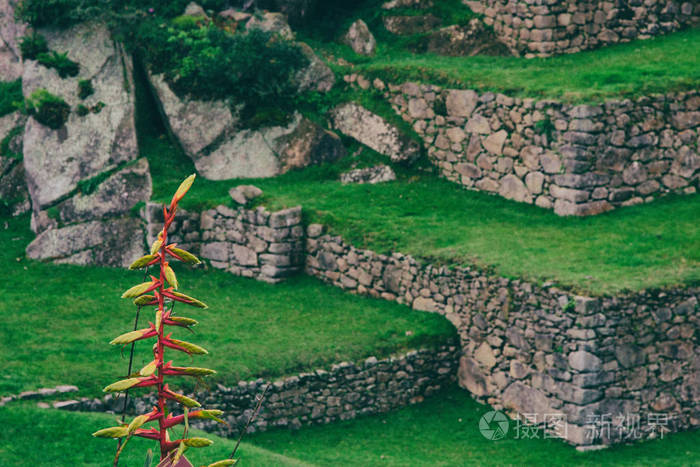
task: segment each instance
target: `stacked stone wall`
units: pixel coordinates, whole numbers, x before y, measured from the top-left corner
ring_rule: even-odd
[[[497,36],[513,50],[527,57],[544,56],[566,53],[573,53],[602,46],[639,39],[644,39],[674,31],[698,22],[700,18],[700,3],[689,1],[648,0],[612,0],[608,1],[590,0],[489,0],[473,1],[463,0],[473,11],[483,15],[485,24],[492,25]]]
[[[179,210],[169,232],[170,240],[179,244],[209,261],[212,266],[245,277],[252,277],[269,282],[277,282],[301,269],[304,261],[304,230],[301,224],[301,208],[297,207],[270,213],[263,208],[249,209],[241,207],[234,209],[224,206],[220,206],[200,213]],[[144,214],[147,225],[148,243],[152,243],[163,226],[162,221],[162,205],[155,203],[148,203]]]
[[[195,421],[194,425],[226,436],[237,435],[245,425],[255,408],[257,400],[269,385],[260,413],[250,427],[250,431],[263,431],[272,427],[285,427],[298,428],[303,425],[322,424],[352,419],[358,416],[384,412],[418,402],[455,382],[459,358],[458,346],[444,345],[433,349],[423,349],[384,359],[370,357],[360,363],[344,362],[334,365],[328,370],[320,369],[271,382],[260,379],[249,381],[242,381],[231,387],[221,385],[192,395],[207,409],[222,409],[229,426]],[[101,399],[85,399],[59,402],[59,407],[68,410],[112,411],[119,412],[123,409],[123,400],[109,395]],[[157,402],[152,396],[130,398],[128,412],[145,413]]]
[[[430,158],[443,176],[470,189],[493,193],[511,199],[554,210],[558,215],[589,215],[601,213],[617,207],[647,202],[667,193],[696,193],[700,171],[700,93],[696,91],[644,97],[633,100],[611,101],[596,105],[575,105],[549,100],[521,99],[488,92],[480,94],[472,90],[444,89],[436,86],[406,83],[400,86],[390,85],[385,94],[394,108],[421,136]]]
[[[459,330],[463,354],[459,374],[460,384],[482,401],[527,417],[527,421],[542,424],[564,417],[566,425],[548,426],[554,433],[577,445],[609,443],[659,435],[662,430],[676,431],[700,425],[699,401],[700,356],[698,304],[699,288],[647,291],[610,297],[584,297],[548,284],[539,285],[502,277],[471,267],[434,267],[402,254],[382,255],[350,246],[339,237],[322,235],[320,226],[311,225],[308,232],[306,272],[351,292],[396,301],[420,310],[444,314]],[[638,429],[628,426],[638,416]]]

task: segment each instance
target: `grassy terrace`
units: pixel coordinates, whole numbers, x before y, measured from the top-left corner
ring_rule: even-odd
[[[199,179],[197,189],[184,206],[197,209],[232,202],[226,191],[239,183],[253,183],[265,191],[263,203],[272,209],[302,204],[309,221],[325,224],[356,246],[380,252],[397,251],[435,262],[450,264],[475,264],[494,268],[497,273],[512,277],[522,277],[537,281],[551,280],[587,293],[606,293],[691,283],[700,279],[700,230],[696,227],[700,214],[700,198],[696,195],[681,197],[667,197],[650,204],[620,209],[603,215],[585,218],[562,218],[549,211],[481,193],[467,191],[434,175],[410,173],[397,168],[399,181],[377,185],[343,185],[338,182],[339,173],[354,164],[366,163],[364,156],[348,157],[338,163],[289,173],[274,179],[216,182]],[[154,200],[167,200],[183,176],[194,170],[191,161],[171,146],[165,138],[151,135],[142,139],[142,150],[149,158],[154,179]]]
[[[640,40],[590,51],[541,59],[528,59],[517,57],[448,57],[431,54],[414,54],[407,50],[410,43],[422,40],[420,36],[401,37],[389,33],[384,27],[379,15],[388,15],[387,11],[379,13],[372,1],[363,1],[364,7],[359,7],[343,20],[338,20],[336,29],[325,34],[314,29],[303,31],[302,38],[333,62],[340,57],[352,63],[353,67],[334,66],[339,73],[356,72],[371,76],[377,76],[394,83],[413,81],[505,93],[511,96],[560,99],[570,102],[587,102],[680,90],[697,89],[700,79],[700,31],[698,27],[647,40]],[[358,17],[365,19],[377,39],[377,52],[372,58],[353,53],[351,48],[333,40],[338,31],[345,31],[353,19]],[[438,14],[448,25],[457,19]]]
[[[549,439],[515,439],[516,425],[512,422],[506,440],[488,441],[478,432],[478,419],[490,408],[476,404],[465,391],[454,388],[442,392],[421,404],[385,414],[330,425],[306,428],[293,432],[279,430],[249,436],[239,449],[240,466],[268,467],[279,466],[460,466],[464,465],[503,466],[596,466],[605,465],[628,466],[651,465],[657,466],[700,465],[700,431],[667,435],[665,439],[628,446],[618,446],[602,451],[580,453],[562,442]],[[90,438],[89,434],[113,423],[114,416],[66,412],[38,408],[29,404],[14,404],[0,410],[0,422],[5,428],[0,434],[0,465],[17,466],[58,465],[109,466],[114,453],[114,442]],[[208,449],[191,449],[187,454],[196,466],[226,457],[233,448],[235,441],[208,435],[216,443]],[[123,465],[143,466],[146,449],[156,447],[153,442],[135,439],[124,450]],[[40,442],[43,449],[28,449]]]
[[[301,277],[281,285],[271,285],[213,270],[187,270],[180,267],[178,274],[184,292],[205,300],[211,309],[190,311],[187,315],[201,321],[193,336],[181,331],[179,337],[201,345],[210,350],[209,355],[192,359],[191,364],[213,368],[220,372],[210,380],[232,383],[245,378],[282,376],[347,360],[361,359],[371,355],[383,356],[398,351],[450,340],[455,334],[451,324],[440,316],[413,311],[392,303],[353,296],[309,278]],[[0,223],[1,258],[4,279],[0,284],[0,314],[3,318],[0,328],[0,355],[5,355],[0,383],[0,396],[60,384],[76,384],[84,395],[97,395],[103,387],[125,375],[129,351],[120,356],[120,349],[108,344],[111,339],[132,329],[135,307],[127,300],[119,300],[120,292],[142,280],[142,273],[117,269],[45,264],[24,259],[24,247],[32,237],[27,228],[27,218]],[[140,368],[151,360],[150,344],[137,344],[134,367]],[[141,319],[142,327],[154,319],[149,310]],[[185,356],[178,361],[187,365],[190,360]]]

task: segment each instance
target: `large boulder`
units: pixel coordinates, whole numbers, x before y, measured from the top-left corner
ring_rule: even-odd
[[[298,114],[294,115],[286,126],[275,126],[256,129],[240,129],[238,118],[224,101],[201,101],[178,97],[160,75],[150,76],[152,85],[160,102],[162,111],[169,125],[172,135],[178,140],[188,156],[193,160],[198,172],[206,178],[213,180],[276,176],[289,170],[340,158],[345,154],[345,149],[337,136]]]
[[[149,200],[151,193],[151,180],[146,159],[137,160],[138,153],[134,121],[134,98],[131,59],[111,38],[105,25],[85,23],[60,31],[52,30],[40,31],[46,38],[50,49],[61,53],[67,52],[69,58],[79,64],[80,70],[76,77],[60,78],[56,71],[32,61],[25,61],[23,75],[23,94],[28,97],[34,90],[42,88],[62,98],[73,110],[79,105],[94,109],[83,116],[72,110],[64,126],[53,130],[30,117],[25,126],[23,148],[24,164],[33,209],[32,229],[39,234],[26,249],[30,258],[66,263],[126,266],[144,250],[144,235],[141,223],[131,212],[137,204]],[[82,100],[78,95],[78,80],[90,80],[95,93]]]
[[[373,55],[376,50],[376,41],[365,22],[359,19],[354,22],[346,33],[342,38],[342,42],[349,46],[357,53],[363,55]]]
[[[376,151],[391,158],[393,162],[414,161],[420,154],[420,145],[404,134],[395,126],[360,105],[351,102],[340,105],[331,111],[331,119],[335,128],[342,133],[353,138]]]
[[[36,89],[43,88],[65,100],[73,110],[79,103],[91,108],[101,102],[105,105],[99,112],[91,112],[83,117],[72,111],[64,127],[56,130],[43,125],[31,117],[26,125],[24,136],[24,161],[34,209],[45,209],[75,191],[80,181],[93,177],[137,158],[137,146],[134,122],[134,99],[130,57],[111,39],[106,26],[94,24],[82,24],[63,31],[41,31],[46,37],[51,50],[68,53],[68,57],[80,64],[80,73],[77,77],[61,79],[55,69],[50,69],[34,61],[25,62],[23,78],[23,92],[26,98]],[[78,79],[90,79],[95,93],[82,101],[78,96]]]
[[[26,33],[26,25],[20,23],[15,20],[15,7],[18,0],[0,0],[0,81],[12,81],[22,77],[22,66],[21,53],[19,47],[19,39]]]
[[[282,13],[270,12],[265,12],[258,15],[253,15],[246,24],[246,29],[249,30],[256,29],[275,34],[277,34],[286,39],[294,39],[294,34],[287,21],[286,17]]]
[[[299,43],[300,48],[310,63],[306,68],[299,70],[295,78],[298,83],[298,88],[300,92],[309,91],[315,91],[326,92],[332,89],[335,82],[335,75],[328,65],[316,55],[311,47],[304,43]]]
[[[24,168],[22,161],[22,133],[26,118],[20,111],[0,117],[0,216],[8,214],[15,216],[28,212],[31,206],[28,193]]]
[[[223,141],[217,148],[208,154],[198,154],[193,159],[198,172],[206,178],[213,180],[240,178],[272,177],[286,172],[292,169],[337,159],[345,155],[345,150],[338,136],[323,129],[314,123],[298,114],[296,114],[287,126],[274,126],[254,130],[248,129],[239,131]]]
[[[123,217],[104,220],[97,220],[44,231],[35,238],[28,246],[26,251],[28,258],[48,260],[55,262],[82,265],[103,265],[117,267],[126,267],[143,254],[144,234],[142,223],[139,219],[128,217]]]

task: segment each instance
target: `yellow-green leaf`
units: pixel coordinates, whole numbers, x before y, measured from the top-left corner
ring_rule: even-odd
[[[140,338],[145,334],[150,331],[150,328],[143,329],[129,332],[128,332],[117,337],[110,342],[110,344],[115,345],[121,345],[130,343],[135,341]]]
[[[159,238],[152,244],[150,252],[151,255],[156,255],[160,249],[163,243],[163,241]]]
[[[145,282],[137,285],[129,289],[122,294],[121,298],[134,298],[139,296],[143,294],[153,285],[152,281],[148,282]]]
[[[180,370],[183,374],[191,376],[206,376],[216,374],[216,371],[211,369],[194,367],[187,367],[183,368],[180,368]]]
[[[94,437],[109,438],[120,438],[129,435],[128,427],[124,426],[119,426],[117,427],[112,427],[99,430],[91,435]]]
[[[164,268],[165,277],[167,281],[170,285],[176,289],[178,288],[178,282],[175,274],[172,268],[169,265]]]
[[[195,320],[190,318],[182,317],[172,317],[172,315],[169,319],[174,322],[180,324],[184,326],[193,326],[199,323]]]
[[[237,459],[226,459],[224,460],[218,461],[214,463],[208,465],[207,467],[226,467],[234,465],[237,461]]]
[[[226,424],[226,422],[219,416],[223,414],[223,411],[215,409],[210,409],[208,410],[200,410],[190,415],[192,418],[209,419],[214,420],[220,423]]]
[[[176,465],[188,447],[184,442],[181,442],[178,447],[177,451],[174,456],[171,465]]]
[[[189,408],[201,407],[201,404],[195,400],[184,395],[172,392],[171,395],[176,401]]]
[[[161,332],[160,331],[162,325],[162,321],[163,311],[159,309],[157,309],[155,313],[155,328],[157,332]]]
[[[170,341],[186,350],[189,354],[202,355],[208,354],[207,350],[195,344],[171,338]]]
[[[136,417],[135,417],[129,425],[128,428],[128,433],[131,434],[133,433],[142,426],[148,421],[149,417],[148,415],[141,415]]]
[[[183,443],[189,447],[198,448],[207,447],[213,444],[213,441],[206,438],[198,437],[191,438],[185,439],[184,438]]]
[[[134,386],[140,382],[140,378],[128,378],[130,379],[121,380],[114,383],[104,388],[102,392],[115,392],[124,391]]]
[[[175,247],[171,247],[170,250],[187,264],[198,264],[201,262],[196,256],[189,252]]]
[[[192,174],[183,181],[180,185],[173,197],[173,201],[176,202],[183,198],[192,185],[196,177],[196,174]]]
[[[171,293],[177,297],[188,301],[191,302],[190,304],[197,307],[205,309],[209,307],[208,306],[202,302],[194,298],[178,292],[172,291]]]
[[[156,360],[154,360],[148,364],[141,369],[138,374],[141,376],[145,377],[150,376],[154,374],[157,368],[157,364]]]
[[[144,306],[152,302],[155,298],[155,296],[151,295],[142,295],[133,300],[133,303],[138,306]]]
[[[151,254],[142,257],[134,261],[129,267],[130,270],[139,269],[145,267],[153,260],[157,257],[155,254]]]

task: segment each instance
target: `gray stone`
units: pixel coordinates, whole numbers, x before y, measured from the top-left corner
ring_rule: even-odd
[[[470,117],[477,105],[479,100],[479,96],[475,91],[469,90],[449,90],[445,102],[448,115],[455,117]]]
[[[137,157],[137,149],[134,122],[134,94],[126,90],[133,90],[131,60],[111,38],[105,25],[83,23],[64,30],[40,31],[46,36],[50,49],[67,52],[69,58],[80,63],[80,73],[76,78],[60,79],[54,69],[45,67],[34,61],[24,63],[23,92],[26,98],[36,89],[43,88],[61,97],[73,108],[81,103],[90,106],[102,101],[105,105],[101,111],[83,116],[71,113],[64,127],[57,130],[46,127],[32,118],[26,123],[24,137],[24,161],[29,189],[35,209],[44,209],[75,190],[79,182],[116,167]],[[90,79],[96,91],[84,101],[77,96],[77,79]]]
[[[558,155],[554,153],[549,151],[545,151],[540,157],[540,162],[544,171],[549,174],[555,174],[560,172],[561,168],[561,161]]]
[[[527,187],[530,193],[534,194],[538,194],[542,192],[545,176],[540,172],[531,172],[526,175],[525,182]]]
[[[244,266],[258,266],[258,260],[257,255],[254,250],[253,250],[242,245],[233,244],[233,260],[238,264]]]
[[[346,103],[335,108],[331,113],[331,117],[334,127],[342,133],[353,138],[378,152],[391,158],[392,161],[412,161],[420,155],[420,146],[405,135],[396,127],[388,123],[384,119],[361,106],[353,103]]]
[[[19,41],[21,37],[25,35],[26,31],[26,26],[15,19],[15,12],[16,0],[0,0],[0,81],[14,81],[22,76],[22,61]]]
[[[549,188],[551,193],[554,198],[565,200],[574,203],[579,203],[583,202],[587,200],[589,196],[589,192],[584,190],[577,190],[569,188],[563,188],[553,184]]]
[[[203,258],[211,260],[223,262],[227,262],[229,258],[229,245],[224,242],[214,242],[202,245],[200,254]]]
[[[645,355],[639,347],[629,344],[621,344],[615,347],[615,356],[618,362],[625,368],[632,368],[643,364],[645,360]]]
[[[502,155],[503,151],[503,146],[508,136],[508,134],[505,130],[501,130],[497,132],[490,134],[482,143],[485,149],[491,153],[495,155]]]
[[[467,390],[476,396],[482,397],[488,394],[486,379],[477,362],[469,358],[462,356],[460,361],[458,377],[459,385]]]
[[[521,382],[517,381],[507,387],[503,393],[503,404],[506,408],[511,409],[519,413],[536,414],[538,420],[542,420],[545,414],[554,413],[549,400],[543,392]]]
[[[58,213],[58,220],[63,223],[81,222],[111,216],[127,214],[136,204],[150,199],[152,191],[148,161],[143,157],[136,162],[112,174],[96,187],[93,192],[85,194],[80,192],[55,206]]]
[[[384,165],[378,165],[380,166],[369,167],[361,169],[357,169],[341,174],[341,183],[346,184],[352,183],[365,184],[363,183],[371,184],[382,183],[396,180],[396,175],[391,167]]]
[[[385,16],[383,19],[384,26],[391,33],[399,35],[410,35],[424,33],[429,31],[437,27],[442,23],[441,19],[431,14],[425,15],[393,16]]]
[[[277,34],[286,39],[294,39],[294,34],[286,19],[285,15],[277,12],[264,12],[259,15],[253,15],[246,24],[246,29],[251,30],[256,29],[275,34]]]
[[[142,256],[144,248],[142,224],[138,220],[126,217],[100,221],[92,221],[60,228],[47,230],[38,235],[27,247],[26,251],[28,258],[80,265],[103,265],[117,267],[128,267],[133,261]]]
[[[623,171],[623,180],[626,184],[631,185],[636,185],[643,182],[647,179],[648,175],[647,171],[643,164],[637,161],[635,161]]]
[[[482,367],[489,369],[493,368],[497,362],[496,358],[490,346],[484,341],[477,349],[474,355],[475,359],[480,363]]]
[[[298,83],[298,88],[301,92],[313,90],[324,92],[331,90],[335,83],[335,75],[328,65],[314,53],[314,51],[306,43],[297,43],[306,57],[309,61],[309,65],[298,72],[295,78]]]
[[[570,367],[578,371],[585,372],[595,372],[601,370],[601,360],[595,355],[589,352],[581,350],[569,354],[568,361]]]
[[[349,46],[357,53],[363,55],[374,55],[376,48],[376,41],[369,29],[366,23],[363,20],[359,19],[352,24],[347,32],[342,38],[342,42]]]
[[[528,190],[525,184],[517,176],[510,174],[502,178],[500,184],[499,195],[519,202],[532,203],[533,201],[531,193]]]
[[[489,134],[491,131],[490,125],[487,119],[483,115],[475,114],[468,118],[465,128],[465,131],[469,133],[485,134]]]

